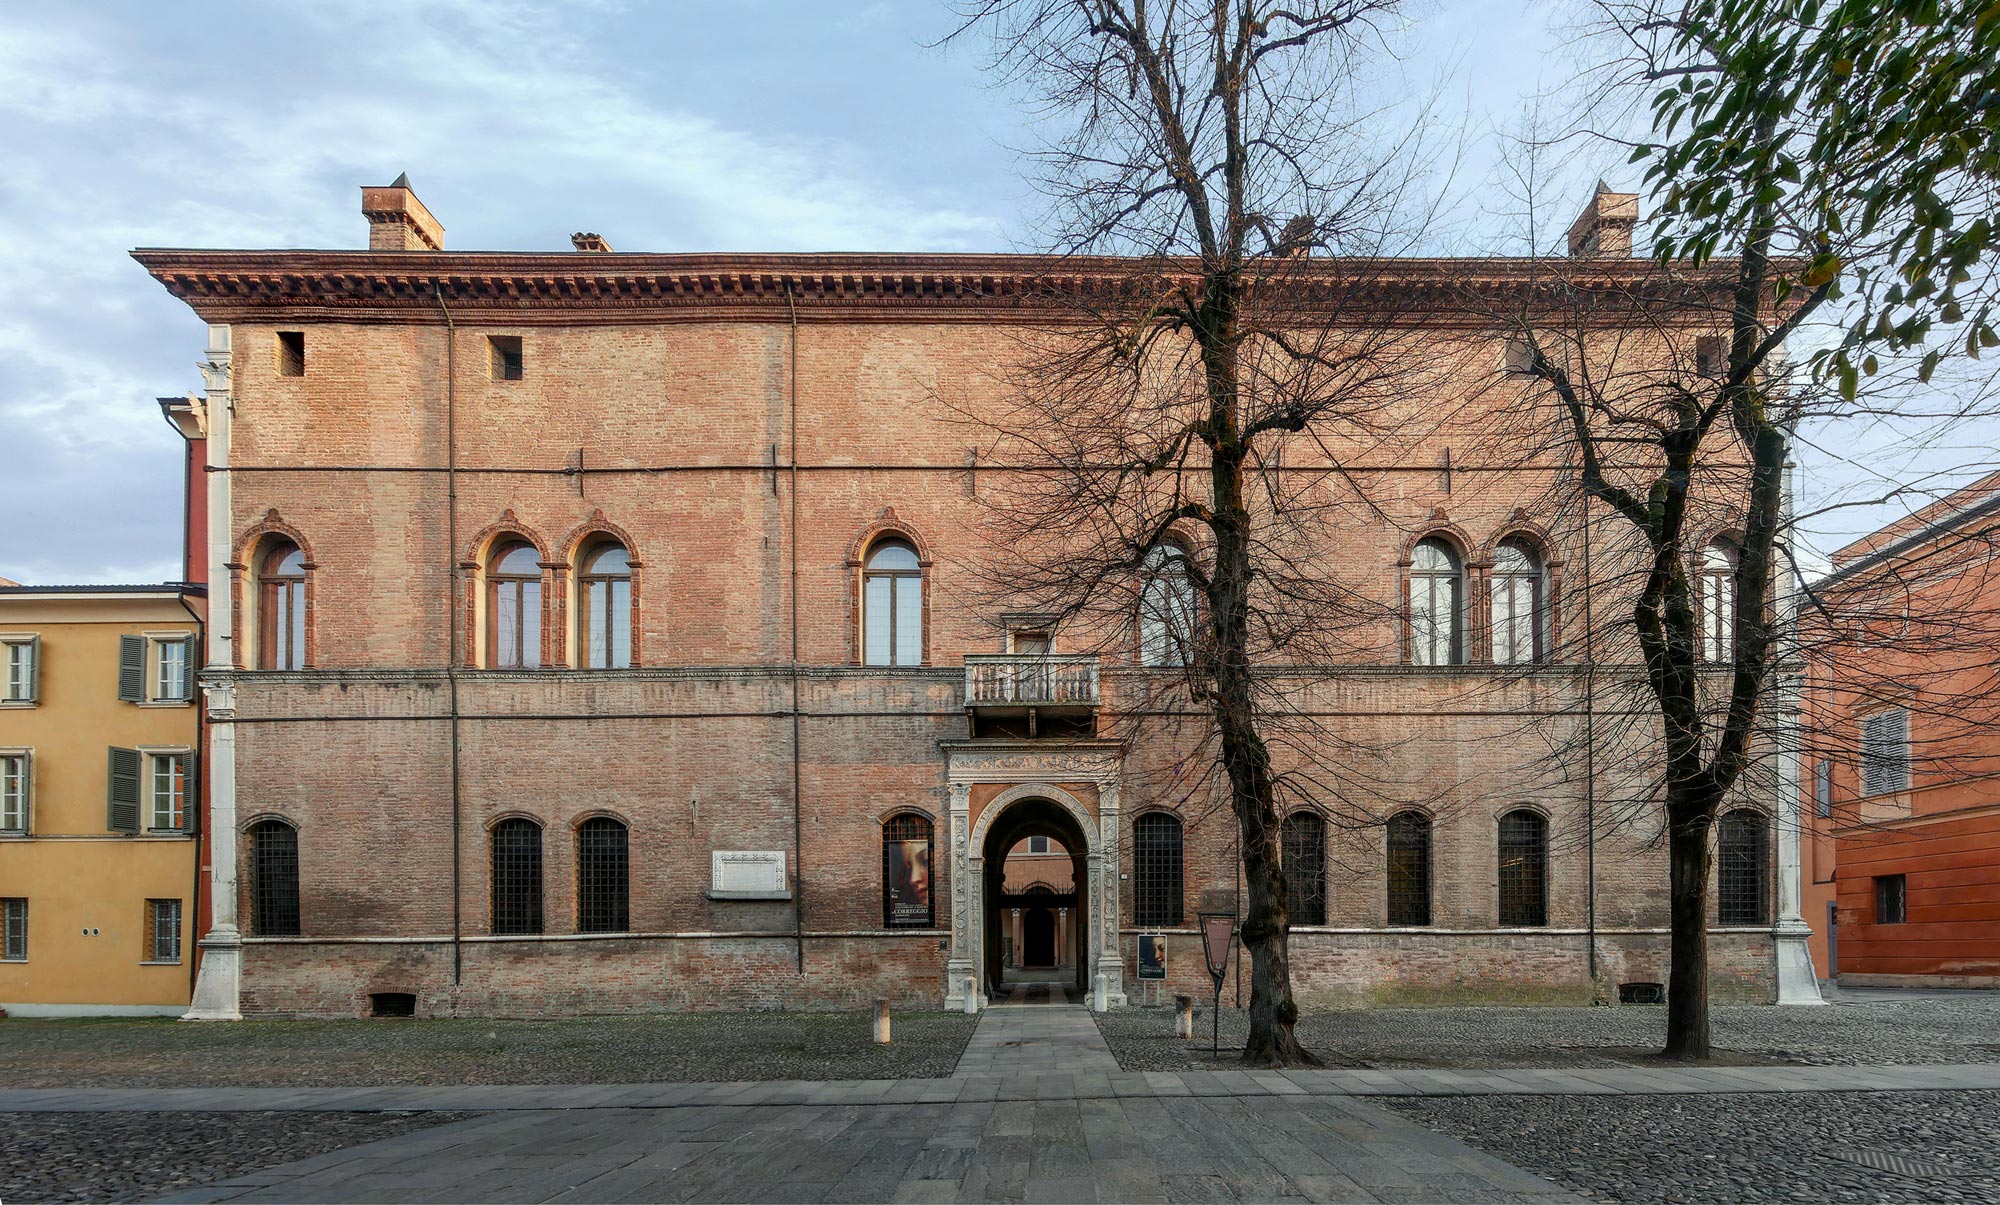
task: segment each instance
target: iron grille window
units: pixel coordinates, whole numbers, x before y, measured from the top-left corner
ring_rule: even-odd
[[[511,818],[496,824],[492,834],[492,932],[497,935],[539,934],[544,931],[543,890],[542,827],[533,821],[522,818]]]
[[[1327,912],[1325,820],[1316,812],[1298,810],[1285,819],[1281,835],[1283,868],[1287,879],[1289,913],[1293,924],[1325,925]]]
[[[1897,706],[1867,717],[1861,722],[1861,775],[1863,796],[1869,796],[1905,790],[1909,785],[1909,751],[1907,711]]]
[[[1905,874],[1874,877],[1875,899],[1875,924],[1906,924],[1907,910],[1907,887]]]
[[[27,961],[28,912],[28,901],[24,898],[9,898],[0,901],[0,961]]]
[[[1387,827],[1387,919],[1390,926],[1424,926],[1431,924],[1431,848],[1432,826],[1429,818],[1419,813],[1405,812],[1390,818]]]
[[[296,829],[282,820],[264,820],[250,829],[251,860],[252,930],[258,936],[297,936],[301,931],[298,841]]]
[[[1548,853],[1546,821],[1539,813],[1518,809],[1501,818],[1499,840],[1499,924],[1504,927],[1529,927],[1547,925],[1547,883]]]
[[[891,818],[883,827],[883,906],[885,927],[933,927],[935,920],[932,888],[933,830],[931,822],[922,816],[903,814]]]
[[[180,963],[182,943],[181,937],[182,901],[178,899],[154,899],[148,901],[149,921],[147,961],[159,963]]]
[[[614,819],[599,817],[585,822],[578,831],[578,932],[629,932],[629,835],[626,825]]]
[[[1135,922],[1141,925],[1179,925],[1183,915],[1183,833],[1181,821],[1172,815],[1155,812],[1139,817],[1134,824],[1134,892]]]
[[[1767,923],[1768,832],[1764,817],[1744,808],[1725,814],[1718,829],[1718,922],[1723,925],[1762,925]]]

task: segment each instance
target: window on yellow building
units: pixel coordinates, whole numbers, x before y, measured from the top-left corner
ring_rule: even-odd
[[[30,796],[30,757],[24,749],[0,754],[0,833],[25,836],[30,830],[29,800]]]
[[[24,898],[0,899],[0,961],[27,961],[28,915],[28,900]]]
[[[178,752],[150,753],[149,812],[148,828],[155,832],[184,832],[188,830],[187,817],[188,763],[191,755]]]
[[[153,899],[147,901],[148,912],[146,955],[144,962],[178,964],[181,960],[182,901],[178,899]]]
[[[4,653],[4,677],[0,677],[0,705],[31,705],[38,701],[39,669],[39,638],[32,635],[0,635],[0,653]]]

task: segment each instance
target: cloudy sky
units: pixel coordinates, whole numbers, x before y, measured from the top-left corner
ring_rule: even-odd
[[[179,576],[179,444],[152,399],[197,387],[202,325],[127,258],[131,247],[362,247],[358,186],[407,172],[457,249],[566,250],[571,230],[600,230],[621,250],[1005,250],[1031,246],[1035,202],[1014,149],[1032,141],[1012,97],[986,86],[976,44],[929,49],[951,26],[949,10],[932,0],[540,3],[529,0],[344,0],[316,4],[135,2],[0,6],[0,127],[8,131],[0,204],[0,575],[30,582],[161,580]],[[1479,139],[1567,67],[1546,12],[1512,0],[1445,0],[1419,11],[1400,70],[1422,88],[1442,80],[1453,120],[1465,121],[1475,146],[1460,179],[1477,182],[1488,152]],[[1461,228],[1477,241],[1480,215]]]

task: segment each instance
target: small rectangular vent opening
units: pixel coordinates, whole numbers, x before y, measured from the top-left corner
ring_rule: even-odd
[[[523,379],[523,342],[520,336],[489,336],[491,377],[495,381],[518,381]]]
[[[393,992],[384,992],[370,994],[370,1016],[378,1018],[410,1018],[416,1016],[416,999],[413,993]]]
[[[300,377],[305,375],[305,336],[303,331],[279,331],[276,336],[277,375],[288,377]]]
[[[1618,997],[1620,1005],[1647,1005],[1664,1004],[1666,997],[1664,985],[1656,982],[1635,982],[1620,983],[1618,990]]]

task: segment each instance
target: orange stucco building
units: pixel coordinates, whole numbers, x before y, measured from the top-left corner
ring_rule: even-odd
[[[1809,667],[1807,772],[1806,915],[1815,924],[1814,962],[1843,983],[2000,987],[2000,694],[1994,650],[2000,646],[2000,471],[1838,551],[1803,630]]]

